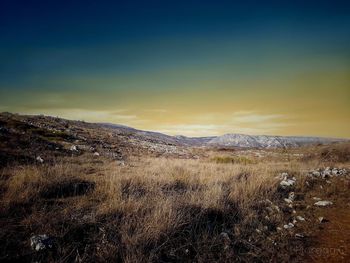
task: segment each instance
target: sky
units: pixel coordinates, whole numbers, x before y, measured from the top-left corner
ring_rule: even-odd
[[[28,114],[42,114],[92,122],[106,122],[122,124],[145,130],[157,131],[172,135],[203,136],[231,133],[316,136],[350,138],[350,1],[299,0],[289,1],[205,1],[171,1],[95,1],[87,0],[64,1],[31,1],[1,0],[0,5],[0,112],[4,111]]]

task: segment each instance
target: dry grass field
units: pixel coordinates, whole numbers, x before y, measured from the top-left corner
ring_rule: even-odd
[[[317,242],[322,236],[322,228],[336,222],[321,223],[317,221],[320,216],[328,217],[329,211],[349,211],[350,196],[348,175],[336,176],[325,179],[308,176],[309,171],[329,166],[350,169],[349,144],[286,150],[274,150],[264,151],[265,157],[256,157],[253,150],[239,151],[202,150],[202,158],[192,159],[130,156],[126,162],[121,164],[104,157],[85,154],[74,156],[59,157],[48,163],[8,165],[0,170],[1,207],[0,258],[2,262],[171,262],[289,262],[314,261],[321,255],[324,260],[326,255],[309,253],[308,247],[315,248],[325,245]],[[44,234],[51,238],[52,247],[38,251],[31,249],[30,236]],[[349,242],[331,257],[339,262],[349,260]],[[288,173],[288,177],[295,177],[295,184],[287,189],[281,187],[280,173]],[[333,202],[332,208],[315,206],[315,197]],[[290,192],[294,192],[293,202],[287,202]],[[327,240],[339,245],[337,240]],[[336,215],[332,213],[333,220],[337,220]],[[350,231],[348,227],[339,231]],[[289,223],[293,224],[292,228],[287,227]]]

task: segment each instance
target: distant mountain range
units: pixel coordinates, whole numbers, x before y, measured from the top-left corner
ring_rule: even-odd
[[[100,124],[100,125],[107,128],[118,129],[146,138],[162,143],[187,146],[199,146],[230,147],[253,148],[275,148],[296,147],[314,144],[328,144],[330,143],[346,141],[347,139],[316,137],[292,136],[280,136],[258,135],[234,134],[226,134],[221,136],[199,137],[188,137],[180,135],[178,136],[172,136],[156,132],[144,131],[125,126],[106,123]]]

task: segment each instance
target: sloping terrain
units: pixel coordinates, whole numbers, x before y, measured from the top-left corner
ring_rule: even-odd
[[[163,155],[167,156],[174,155],[181,156],[185,158],[191,157],[189,151],[184,147],[173,137],[165,135],[138,131],[134,129],[121,126],[114,126],[102,124],[96,124],[79,121],[72,121],[59,118],[44,116],[25,116],[7,113],[2,113],[0,116],[0,159],[3,164],[12,160],[27,162],[33,162],[38,156],[50,158],[56,156],[65,156],[73,154],[77,155],[87,152],[92,154],[96,152],[107,157],[119,160],[125,158],[129,155],[141,155],[145,154],[154,155]]]
[[[298,147],[306,145],[319,144],[329,144],[331,143],[345,141],[344,139],[323,138],[319,137],[306,137],[284,136],[276,136],[256,135],[256,136],[240,134],[227,134],[225,135],[216,137],[208,141],[207,144],[217,146],[243,147],[246,148],[277,148]]]
[[[285,148],[207,147],[189,147],[180,141],[192,139],[139,131],[128,127],[105,124],[95,124],[43,116],[24,116],[9,114],[0,114],[0,225],[0,262],[231,262],[348,262],[350,255],[348,240],[348,211],[350,196],[350,148],[348,143]],[[197,139],[198,146],[214,138]]]
[[[143,153],[147,152],[155,154],[180,155],[186,158],[190,157],[187,147],[229,147],[252,148],[281,148],[298,147],[306,145],[325,144],[347,141],[343,139],[338,139],[311,137],[256,136],[240,134],[227,134],[222,136],[202,137],[171,136],[155,132],[143,131],[121,125],[102,123],[88,123],[81,121],[74,121],[58,118],[46,116],[28,116],[6,113],[0,113],[0,134],[3,138],[2,151],[7,148],[4,142],[11,141],[11,138],[17,136],[19,140],[24,134],[24,141],[30,141],[30,144],[20,143],[14,148],[10,146],[9,152],[18,150],[17,157],[30,159],[35,157],[30,155],[26,149],[38,156],[44,149],[39,147],[40,142],[45,142],[45,150],[54,151],[57,155],[63,150],[76,145],[82,150],[90,149],[91,151],[98,150],[111,156],[138,152]]]

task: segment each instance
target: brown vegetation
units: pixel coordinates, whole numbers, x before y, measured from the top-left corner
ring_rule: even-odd
[[[298,260],[298,254],[291,248],[305,244],[305,240],[295,239],[292,232],[281,232],[277,230],[292,218],[293,214],[283,202],[286,193],[278,187],[279,180],[275,178],[279,173],[285,171],[297,177],[298,184],[295,190],[301,200],[305,200],[306,185],[304,171],[315,168],[313,161],[307,162],[264,162],[252,163],[238,160],[247,160],[240,157],[223,158],[231,162],[207,162],[214,159],[186,160],[170,158],[130,158],[127,166],[117,166],[116,163],[103,158],[93,158],[90,154],[57,159],[54,163],[8,167],[1,171],[1,190],[2,194],[1,217],[2,229],[0,238],[1,242],[1,260],[26,261],[34,260],[67,262],[78,261],[99,262],[110,260],[125,262],[183,262],[242,261],[246,262]],[[30,235],[44,233],[55,238],[55,249],[41,252],[32,252],[28,242]],[[271,214],[266,211],[267,198],[286,212]],[[312,217],[312,212],[301,205],[296,212]],[[327,189],[328,195],[334,195],[339,189],[334,185]],[[313,225],[298,228],[307,232]],[[317,191],[317,181],[309,191]]]
[[[279,262],[302,261],[309,256],[298,249],[317,244],[320,226],[317,218],[328,214],[313,205],[316,197],[333,200],[335,212],[348,207],[349,193],[349,176],[320,179],[307,177],[309,171],[327,166],[350,169],[349,143],[288,149],[248,149],[182,148],[178,146],[162,144],[158,141],[141,141],[137,136],[131,137],[126,133],[117,134],[90,124],[47,117],[25,117],[2,114],[0,122],[0,203],[0,262],[106,262]],[[30,247],[30,236],[44,234],[53,238],[53,248],[37,251]],[[279,175],[284,172],[296,178],[296,184],[290,189],[281,188]],[[291,207],[285,200],[292,190],[296,195]],[[296,227],[288,230],[283,226],[293,221]],[[296,215],[306,218],[305,222],[295,222]],[[337,215],[332,215],[331,220],[337,221]],[[74,145],[78,146],[76,150],[69,150]],[[43,160],[37,161],[39,154]]]

